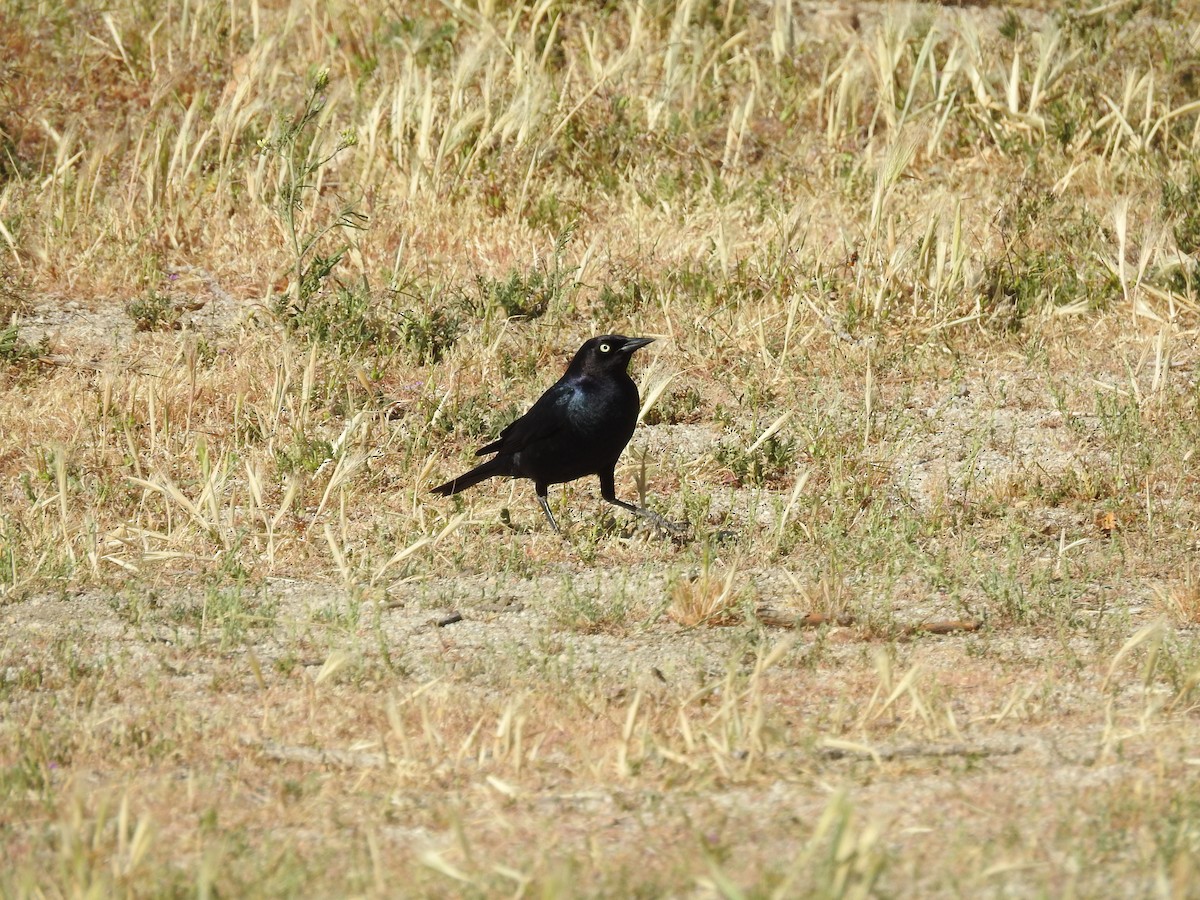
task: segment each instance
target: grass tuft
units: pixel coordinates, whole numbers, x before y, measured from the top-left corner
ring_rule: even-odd
[[[698,572],[679,578],[669,590],[670,602],[665,611],[671,620],[686,627],[732,625],[742,620],[736,584],[738,572],[736,564],[729,565],[725,571],[717,570],[707,559]]]

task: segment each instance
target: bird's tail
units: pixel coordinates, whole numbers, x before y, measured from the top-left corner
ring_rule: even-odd
[[[506,464],[507,460],[503,457],[496,457],[483,463],[469,471],[437,487],[430,492],[444,496],[450,496],[471,487],[488,478],[498,475],[508,474]]]

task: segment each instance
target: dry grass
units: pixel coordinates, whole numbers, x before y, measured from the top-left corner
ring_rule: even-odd
[[[671,620],[686,627],[701,625],[728,625],[740,621],[742,617],[737,609],[736,581],[737,577],[737,562],[732,561],[725,572],[715,570],[707,558],[698,572],[689,573],[675,583],[669,592],[671,601],[665,612]]]
[[[1175,579],[1164,588],[1159,588],[1156,592],[1158,601],[1165,612],[1181,627],[1191,627],[1200,626],[1200,584],[1196,583],[1193,569],[1189,566],[1184,573],[1182,578]]]
[[[1200,33],[1173,4],[970,6],[769,3],[233,3],[11,6],[0,12],[0,826],[2,895],[761,896],[1193,895],[1200,866],[1200,646],[1196,600],[1200,178],[1193,60]],[[643,421],[618,471],[618,492],[691,527],[691,543],[669,542],[600,501],[589,481],[553,491],[568,542],[547,531],[528,484],[491,483],[448,501],[427,492],[552,382],[583,337],[609,330],[661,337],[638,367]]]

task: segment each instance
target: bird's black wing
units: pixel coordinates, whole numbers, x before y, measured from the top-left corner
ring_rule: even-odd
[[[519,452],[532,444],[547,438],[564,428],[569,422],[568,406],[581,387],[565,377],[545,392],[525,414],[505,427],[496,440],[476,451],[477,456],[493,453],[511,454]]]

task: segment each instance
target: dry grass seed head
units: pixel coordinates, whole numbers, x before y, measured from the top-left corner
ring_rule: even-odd
[[[699,572],[680,578],[670,589],[672,601],[667,610],[668,616],[677,623],[689,627],[704,625],[729,625],[740,621],[742,617],[736,606],[735,582],[737,574],[736,561],[723,572],[716,570],[706,561]]]
[[[1200,625],[1200,584],[1196,580],[1193,568],[1189,565],[1185,570],[1183,578],[1156,587],[1154,592],[1158,604],[1178,625],[1186,627]]]

